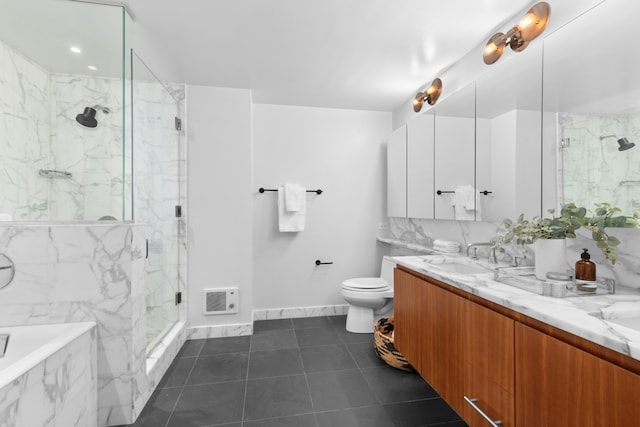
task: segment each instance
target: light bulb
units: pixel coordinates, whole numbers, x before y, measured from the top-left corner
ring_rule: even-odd
[[[523,18],[520,21],[518,25],[520,31],[527,28],[532,24],[537,25],[539,22],[536,17],[534,13],[528,12],[530,13],[525,14]]]

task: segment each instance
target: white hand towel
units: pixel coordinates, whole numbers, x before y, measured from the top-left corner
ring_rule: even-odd
[[[284,187],[278,187],[278,223],[280,232],[296,232],[303,231],[305,227],[305,210],[306,205],[302,204],[300,209],[296,212],[287,212],[285,204],[285,192]]]
[[[0,213],[0,221],[13,221],[13,219],[11,215],[7,213]]]
[[[287,212],[297,212],[304,209],[306,200],[306,189],[301,186],[297,184],[293,184],[285,183],[284,187],[285,201],[285,208]]]
[[[456,220],[480,220],[479,210],[480,202],[479,194],[472,185],[464,185],[456,188],[452,203],[454,207],[454,216]]]

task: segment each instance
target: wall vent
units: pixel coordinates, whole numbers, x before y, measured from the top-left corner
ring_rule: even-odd
[[[238,313],[238,287],[233,287],[231,288],[204,289],[204,314],[206,315],[225,314]]]

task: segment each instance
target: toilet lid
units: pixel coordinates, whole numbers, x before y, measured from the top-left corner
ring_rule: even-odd
[[[388,289],[389,287],[388,283],[384,279],[380,278],[357,278],[345,280],[342,284],[343,289],[364,290],[379,290]]]

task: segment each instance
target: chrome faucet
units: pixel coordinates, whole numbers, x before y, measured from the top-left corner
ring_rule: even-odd
[[[10,335],[8,334],[0,334],[0,357],[4,357],[9,340]]]
[[[491,248],[490,254],[488,257],[489,263],[493,264],[497,264],[497,259],[496,255],[495,242],[491,241],[490,242],[486,242],[472,243],[468,244],[466,248],[466,253],[467,257],[471,257],[473,259],[478,259],[477,252],[477,247],[483,246],[487,246]],[[472,247],[474,250],[473,256],[470,256],[470,251]]]

